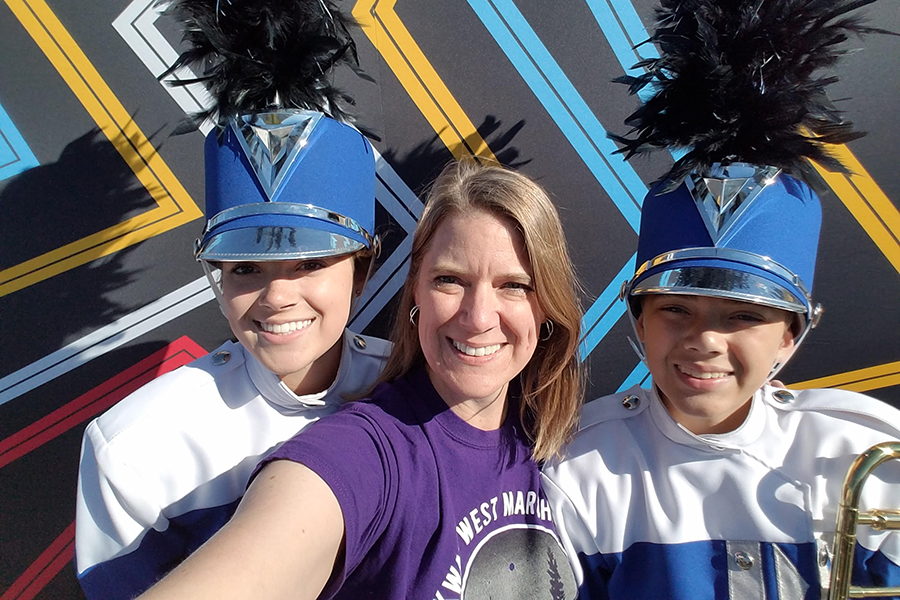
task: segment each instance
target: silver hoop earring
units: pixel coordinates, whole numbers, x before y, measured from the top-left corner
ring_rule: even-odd
[[[544,323],[547,327],[547,333],[545,337],[540,338],[541,341],[545,341],[549,340],[552,335],[554,328],[554,323],[549,319]]]
[[[418,313],[419,309],[418,305],[414,305],[409,312],[409,320],[412,326],[416,328],[417,324],[415,318]]]

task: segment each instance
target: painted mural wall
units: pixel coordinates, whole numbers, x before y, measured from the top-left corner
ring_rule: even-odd
[[[74,499],[81,434],[88,421],[145,382],[216,348],[231,336],[190,249],[204,223],[202,133],[171,136],[185,115],[203,106],[202,90],[169,87],[156,78],[176,57],[181,36],[175,24],[157,13],[151,0],[3,0],[0,13],[0,600],[80,597],[71,563],[74,534]],[[450,158],[471,155],[493,158],[538,178],[558,203],[585,293],[582,355],[590,370],[590,397],[646,381],[646,372],[626,343],[631,328],[616,294],[633,269],[641,200],[649,185],[672,161],[665,155],[624,163],[605,133],[626,131],[622,121],[641,101],[611,82],[654,49],[634,46],[644,40],[653,14],[649,0],[346,0],[341,5],[364,25],[356,35],[362,66],[377,83],[364,82],[348,72],[340,83],[357,101],[360,122],[378,134],[378,223],[385,250],[351,329],[384,336],[392,317],[393,299],[403,280],[422,191]],[[855,51],[842,63],[830,95],[867,136],[837,151],[855,175],[847,177],[811,169],[810,181],[823,198],[825,223],[814,296],[825,305],[825,317],[781,377],[791,385],[860,390],[900,407],[900,177],[896,165],[900,149],[900,38],[881,36],[848,42]],[[870,22],[900,32],[900,8],[894,0],[883,0],[868,10]]]

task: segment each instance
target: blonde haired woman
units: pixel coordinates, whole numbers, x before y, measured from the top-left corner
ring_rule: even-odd
[[[292,439],[264,463],[235,517],[216,537],[146,597],[225,598],[434,598],[575,597],[574,580],[553,529],[548,505],[541,490],[537,461],[553,456],[572,431],[580,404],[581,378],[577,356],[580,316],[576,287],[558,215],[544,191],[525,176],[497,167],[455,162],[436,181],[415,234],[410,267],[393,336],[395,349],[380,383],[368,399],[351,404]]]

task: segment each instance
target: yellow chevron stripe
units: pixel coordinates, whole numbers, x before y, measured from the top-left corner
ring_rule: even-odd
[[[352,14],[436,133],[455,158],[459,159],[468,155],[496,160],[495,156],[420,49],[394,10],[395,0],[360,0],[353,8]]]
[[[4,0],[16,17],[41,49],[102,131],[126,162],[157,204],[157,208],[0,272],[0,297],[9,294],[179,226],[202,216],[200,210],[76,43],[43,0]]]
[[[819,173],[844,204],[896,270],[900,273],[900,213],[848,148],[843,145],[829,149],[853,174],[849,176],[827,171],[820,165],[813,163]]]
[[[789,385],[789,387],[797,389],[826,388],[837,388],[859,392],[864,392],[893,386],[900,385],[900,361],[815,379]]]
[[[900,213],[845,144],[828,148],[853,174],[849,176],[828,171],[814,161],[814,167],[896,270],[900,273]],[[863,392],[900,385],[900,362],[886,364],[828,376],[795,384],[790,387],[800,389],[833,387],[858,392]]]

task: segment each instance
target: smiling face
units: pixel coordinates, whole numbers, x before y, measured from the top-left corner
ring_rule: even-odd
[[[341,354],[341,337],[349,317],[354,285],[354,263],[352,255],[309,260],[233,263],[221,263],[222,273],[223,310],[234,334],[256,359],[282,379],[297,394],[315,393],[328,388],[336,376]]]
[[[539,327],[544,318],[533,288],[533,277],[522,238],[510,220],[498,218],[483,210],[462,216],[449,216],[439,225],[422,260],[415,287],[415,300],[418,307],[418,335],[432,384],[447,404],[463,418],[491,406],[498,409],[503,407],[509,382],[521,372],[533,355],[538,341]]]
[[[642,311],[637,321],[637,334],[644,344],[647,364],[664,403],[673,418],[695,434],[723,433],[734,430],[742,424],[748,413],[752,396],[766,381],[774,364],[788,359],[795,346],[790,327],[792,315],[785,311],[755,304],[702,296],[651,294],[643,298]]]

